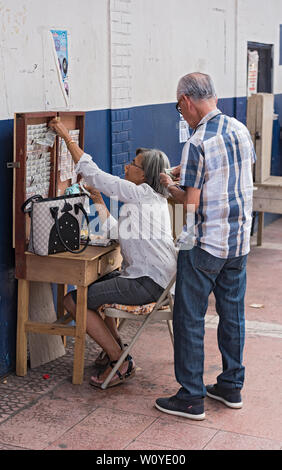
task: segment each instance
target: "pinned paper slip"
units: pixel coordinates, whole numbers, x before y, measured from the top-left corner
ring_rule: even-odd
[[[52,130],[48,130],[46,133],[45,137],[41,138],[35,140],[35,143],[41,145],[51,147],[53,147],[56,137],[57,134],[53,131]]]

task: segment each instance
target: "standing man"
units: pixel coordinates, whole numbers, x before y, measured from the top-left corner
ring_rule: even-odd
[[[242,363],[245,333],[244,300],[246,285],[246,263],[250,245],[253,187],[252,166],[256,158],[250,135],[246,127],[240,121],[222,114],[217,107],[217,99],[213,83],[209,76],[201,73],[192,73],[180,78],[177,90],[177,109],[193,130],[192,135],[184,147],[181,160],[180,187],[175,186],[167,175],[162,174],[161,180],[176,200],[184,203],[189,211],[192,205],[195,215],[195,231],[191,249],[180,250],[178,258],[173,325],[174,333],[175,375],[181,387],[175,396],[157,399],[155,405],[158,409],[166,413],[197,420],[205,419],[204,400],[206,395],[219,401],[232,408],[242,408],[241,390],[244,382],[244,367]],[[222,357],[222,372],[217,378],[217,384],[205,386],[203,382],[205,314],[208,306],[208,298],[211,292],[215,294],[217,312],[219,316],[218,335],[218,344]]]

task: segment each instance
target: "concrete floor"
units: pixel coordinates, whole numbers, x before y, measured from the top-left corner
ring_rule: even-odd
[[[65,356],[53,362],[29,371],[27,377],[21,378],[12,374],[0,382],[0,449],[42,449],[141,450],[200,450],[204,449],[263,450],[282,450],[282,396],[281,392],[282,336],[282,293],[281,289],[282,271],[282,217],[265,229],[263,247],[252,246],[248,264],[248,282],[246,300],[247,333],[244,360],[246,368],[246,379],[243,391],[244,407],[239,410],[233,410],[209,398],[205,400],[206,420],[199,422],[164,414],[153,408],[156,397],[173,395],[179,387],[174,378],[173,351],[165,322],[155,324],[145,331],[132,351],[138,368],[135,378],[121,386],[102,391],[88,385],[93,359],[99,350],[92,341],[87,341],[85,378],[82,386],[74,386],[71,382],[73,348],[70,342]],[[216,329],[217,321],[213,296],[211,296],[206,321],[205,350],[205,383],[213,383],[221,369],[221,358],[217,348]],[[135,325],[132,321],[125,330],[124,340],[134,333]],[[42,378],[45,373],[50,375],[49,379]],[[250,307],[254,304],[260,308]]]

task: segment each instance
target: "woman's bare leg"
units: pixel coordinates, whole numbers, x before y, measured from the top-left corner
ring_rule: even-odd
[[[115,361],[118,360],[121,354],[121,349],[119,345],[110,330],[105,323],[98,313],[92,310],[88,309],[87,312],[87,322],[86,326],[87,332],[101,347],[108,355],[111,361]],[[64,304],[66,309],[72,316],[75,320],[76,310],[76,305],[72,298],[71,294],[68,294],[64,300]]]
[[[101,317],[95,311],[87,309],[87,332],[102,348],[108,355],[111,361],[116,361],[120,358],[122,351],[119,345]],[[75,320],[76,312],[76,305],[69,293],[64,300],[65,307]],[[92,385],[94,382],[99,386],[102,384],[111,371],[111,367],[107,367],[103,373],[91,377]],[[129,360],[125,360],[119,368],[120,374],[125,374],[128,370],[130,361],[134,370],[135,367],[135,362],[131,359]],[[116,328],[115,324],[114,328]]]
[[[117,322],[115,318],[107,317],[106,317],[104,321],[108,328],[111,332],[116,341],[120,344],[122,343],[120,334],[119,333],[117,326]]]

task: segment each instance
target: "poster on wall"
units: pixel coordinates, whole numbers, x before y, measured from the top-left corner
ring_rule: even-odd
[[[50,30],[53,37],[54,43],[54,53],[56,56],[57,66],[58,72],[60,76],[62,84],[63,91],[68,99],[70,93],[69,86],[69,67],[68,44],[68,32],[65,30]]]
[[[258,74],[258,70],[259,56],[258,51],[248,51],[248,96],[250,96],[257,93]]]
[[[181,115],[179,123],[179,141],[180,143],[184,143],[187,142],[187,141],[190,136],[189,128],[188,124]]]

